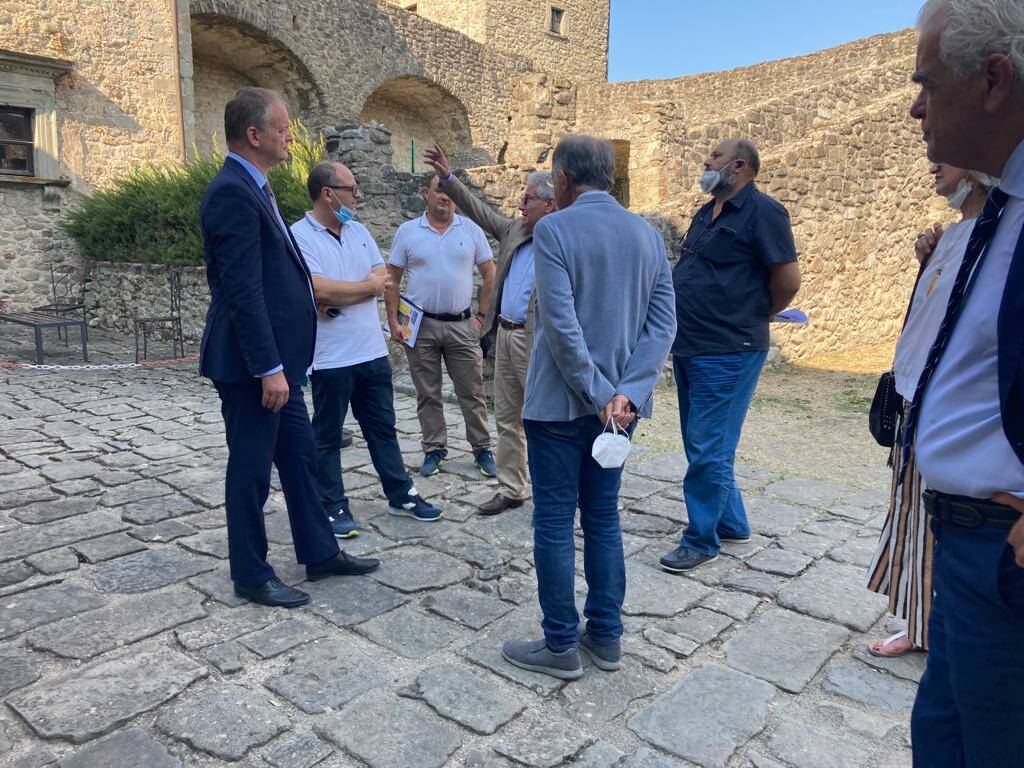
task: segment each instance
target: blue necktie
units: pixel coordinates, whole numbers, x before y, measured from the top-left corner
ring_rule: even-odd
[[[1008,200],[1008,195],[997,187],[992,189],[983,209],[972,230],[959,271],[956,277],[943,319],[919,379],[912,402],[905,421],[902,445],[902,470],[906,468],[909,457],[909,449],[913,442],[925,393],[947,347],[963,308],[970,287],[973,283],[972,276],[980,266],[988,245],[996,232],[1001,213]]]

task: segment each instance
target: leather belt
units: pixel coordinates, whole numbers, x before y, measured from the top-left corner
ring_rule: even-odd
[[[999,504],[993,501],[941,493],[928,489],[923,494],[924,507],[929,514],[942,522],[950,522],[963,527],[974,528],[985,526],[1007,529],[1012,528],[1020,517],[1020,513],[1011,507]]]
[[[517,323],[509,320],[499,315],[498,322],[501,327],[507,330],[518,330],[525,329],[526,325],[525,323]]]
[[[439,313],[439,314],[423,311],[423,316],[436,320],[446,322],[454,322],[468,320],[471,316],[471,310],[466,308],[462,313],[456,314]]]

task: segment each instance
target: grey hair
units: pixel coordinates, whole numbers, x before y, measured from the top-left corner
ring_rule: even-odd
[[[535,187],[537,191],[537,197],[545,199],[554,199],[553,174],[548,171],[537,171],[532,173],[527,177],[526,184],[527,189]]]
[[[758,175],[760,168],[760,160],[758,151],[751,141],[744,139],[734,139],[735,147],[736,157],[745,161],[753,173],[754,177]]]
[[[258,87],[243,87],[236,92],[225,108],[224,116],[225,138],[228,143],[245,142],[249,126],[261,131],[266,130],[269,108],[275,102],[283,102],[279,94],[272,90]]]
[[[559,142],[554,152],[552,162],[553,172],[564,171],[577,186],[607,191],[613,186],[614,176],[614,153],[611,143],[605,140],[582,134],[568,135]]]
[[[1013,66],[1015,81],[1018,87],[1024,86],[1024,0],[927,0],[919,13],[917,26],[920,31],[940,13],[945,13],[947,22],[940,36],[940,60],[960,77],[979,73],[988,57],[994,54],[1004,54]]]

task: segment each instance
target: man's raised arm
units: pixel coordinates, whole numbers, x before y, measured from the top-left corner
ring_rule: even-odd
[[[439,177],[439,188],[452,199],[461,211],[491,236],[500,241],[515,225],[515,219],[501,215],[477,198],[452,172],[447,160],[439,145],[425,150],[424,159],[427,164],[433,167]]]

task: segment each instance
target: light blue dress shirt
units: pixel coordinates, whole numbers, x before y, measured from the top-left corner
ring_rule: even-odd
[[[535,277],[534,258],[534,249],[532,240],[521,244],[514,254],[503,285],[500,310],[500,315],[511,322],[525,324],[528,316],[529,300],[534,288]]]
[[[983,262],[972,279],[973,283],[947,347],[924,396],[915,441],[915,454],[919,470],[928,488],[945,493],[986,499],[999,492],[1008,492],[1024,499],[1024,468],[1003,430],[998,377],[998,315],[1015,249],[1024,224],[1024,144],[1023,140],[1011,155],[1003,170],[999,186],[1009,197]]]
[[[228,152],[227,156],[240,164],[247,171],[254,181],[258,188],[262,190],[267,183],[267,177],[254,165],[243,157],[233,152]],[[283,370],[283,365],[279,365],[274,368],[256,377],[261,378],[272,375]],[[278,211],[277,215],[282,227],[285,227]]]

